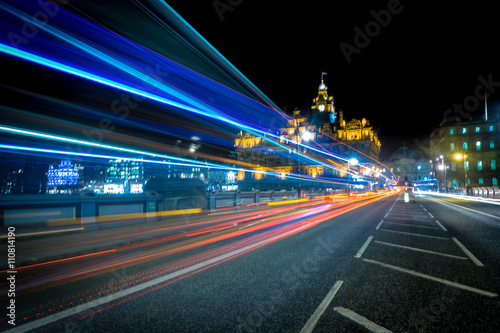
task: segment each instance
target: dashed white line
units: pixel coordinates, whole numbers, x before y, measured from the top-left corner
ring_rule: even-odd
[[[401,245],[397,244],[384,242],[380,241],[375,241],[376,243],[394,247],[410,250],[418,252],[443,256],[452,258],[456,259],[460,259],[467,260],[468,258],[438,252],[411,247]]]
[[[364,244],[359,250],[355,256],[355,258],[360,258],[366,249],[373,238],[373,236],[369,236],[365,243]]]
[[[371,321],[365,317],[360,315],[352,310],[341,307],[335,307],[334,310],[346,317],[361,325],[367,329],[372,332],[379,333],[391,333],[393,332]]]
[[[380,227],[384,221],[383,218],[379,223],[375,229],[378,230],[379,230]]]
[[[443,231],[447,232],[447,229],[437,220],[434,221],[438,224],[438,225]]]
[[[402,272],[419,277],[425,278],[434,281],[442,283],[450,286],[469,291],[477,293],[483,295],[491,297],[496,297],[499,295],[494,293],[476,288],[461,284],[455,282],[440,278],[429,275],[411,270],[389,264],[368,259],[361,259],[364,261],[370,263],[379,265],[388,268]]]
[[[435,218],[434,217],[429,211],[428,214],[431,218]]]
[[[308,333],[312,332],[317,322],[324,312],[338,291],[342,285],[344,281],[340,280],[336,282],[327,295],[300,332],[301,333]]]
[[[448,238],[441,237],[428,235],[405,232],[393,230],[382,228],[378,229],[381,231],[383,231],[396,233],[403,234],[413,236],[424,237],[438,239],[444,240],[448,240]]]
[[[417,224],[403,223],[391,222],[387,222],[385,223],[390,224],[404,226],[419,227],[424,228],[439,229],[438,227],[430,226],[426,226]]]
[[[453,240],[462,250],[476,265],[480,267],[484,267],[484,264],[475,257],[465,246],[454,237],[452,237]]]

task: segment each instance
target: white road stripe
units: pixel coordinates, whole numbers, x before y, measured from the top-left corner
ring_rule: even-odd
[[[434,217],[429,211],[428,214],[431,218],[435,218]]]
[[[434,221],[438,224],[438,225],[443,231],[447,232],[447,229],[437,220]]]
[[[376,230],[379,230],[380,227],[384,221],[383,218],[379,223],[376,228]]]
[[[374,241],[377,243],[390,246],[401,248],[414,251],[430,254],[439,255],[452,258],[458,259],[462,259],[466,260],[469,258],[464,257],[447,254],[438,252],[421,249],[412,247],[405,246],[397,244],[390,243],[379,241]]]
[[[388,268],[416,276],[428,279],[434,281],[442,283],[450,286],[469,291],[477,293],[483,295],[491,297],[496,297],[499,295],[494,293],[486,291],[476,288],[461,284],[451,281],[422,273],[400,267],[389,264],[368,259],[361,259],[364,261],[370,263],[379,265]]]
[[[430,226],[426,226],[417,224],[403,223],[389,222],[385,222],[388,224],[399,225],[404,226],[408,226],[417,227],[426,228],[439,229],[438,227]]]
[[[280,238],[285,237],[289,234],[293,234],[298,230],[304,228],[304,226],[289,231],[260,241],[233,251],[180,270],[157,278],[134,286],[83,304],[53,314],[42,318],[16,327],[4,332],[25,332],[33,330],[55,322],[62,319],[69,317],[102,305],[159,284],[177,277],[211,265],[252,249],[274,241]]]
[[[319,319],[322,315],[340,288],[344,281],[338,280],[334,285],[316,310],[307,322],[300,332],[301,333],[308,333],[312,332]]]
[[[480,267],[484,267],[484,264],[483,264],[460,242],[454,237],[452,237],[453,240],[462,250],[476,265]]]
[[[341,307],[335,307],[334,309],[335,311],[359,324],[367,329],[372,332],[379,333],[391,333],[393,332],[371,321],[365,317],[360,315],[353,311],[352,310]]]
[[[449,205],[462,209],[474,212],[475,213],[484,215],[497,220],[500,220],[500,217],[480,211],[473,209],[469,208],[459,205],[449,202],[443,202],[440,200],[439,200],[431,198],[429,199],[432,200],[440,204],[445,205]]]
[[[360,258],[366,249],[373,238],[373,236],[369,236],[365,243],[364,244],[359,250],[355,256],[355,258]]]
[[[397,231],[383,228],[381,228],[380,231],[384,231],[396,233],[408,235],[414,236],[431,238],[444,240],[448,240],[448,238],[441,237],[428,235],[412,233],[408,232]]]

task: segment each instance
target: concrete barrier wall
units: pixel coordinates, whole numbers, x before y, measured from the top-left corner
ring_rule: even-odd
[[[71,195],[14,195],[0,196],[0,214],[2,226],[12,226],[23,229],[31,229],[52,227],[57,228],[68,226],[90,229],[116,225],[116,223],[138,223],[158,220],[172,214],[164,214],[160,212],[191,211],[196,208],[198,212],[223,208],[238,208],[242,206],[269,202],[298,199],[298,191],[258,191],[244,192],[234,191],[212,193],[190,197],[180,197],[176,198],[164,197],[156,193],[142,194],[106,195],[89,196]]]
[[[475,196],[479,197],[492,198],[500,199],[500,189],[497,187],[475,187],[469,190],[469,194]]]

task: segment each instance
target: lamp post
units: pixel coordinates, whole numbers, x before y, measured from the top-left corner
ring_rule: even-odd
[[[357,159],[353,158],[352,158],[348,160],[347,176],[349,179],[350,171],[350,165],[355,166],[360,162]],[[350,185],[348,182],[348,197],[350,194]]]
[[[306,130],[301,134],[300,133],[300,128],[301,127],[297,126],[296,130],[297,154],[298,165],[299,183],[299,197],[300,199],[302,195],[301,191],[300,174],[300,139],[301,138],[305,141],[309,141],[312,137],[312,133],[311,133]],[[300,136],[301,137],[299,139],[299,134]]]
[[[467,184],[468,179],[467,172],[467,156],[468,155],[459,153],[454,156],[456,160],[460,161],[461,160],[463,159],[464,161],[464,169],[465,179],[464,177],[465,183],[465,191],[467,196],[468,194],[468,182]]]
[[[436,158],[436,161],[440,161],[438,160],[441,159],[441,165],[439,165],[438,169],[440,170],[444,170],[445,182],[445,193],[447,193],[447,187],[448,189],[447,182],[447,166],[445,164],[444,160],[444,156],[442,155],[440,155],[439,158]]]

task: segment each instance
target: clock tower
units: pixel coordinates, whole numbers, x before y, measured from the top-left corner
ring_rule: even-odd
[[[333,124],[336,118],[336,114],[334,104],[333,96],[328,96],[327,87],[324,82],[324,78],[323,78],[326,73],[322,72],[321,78],[321,82],[318,88],[318,96],[313,99],[313,104],[311,107],[311,111],[314,125],[318,126],[319,129],[323,128],[324,124]]]

